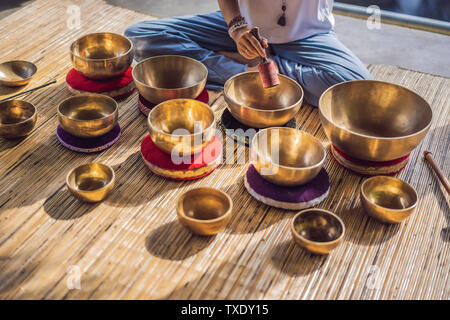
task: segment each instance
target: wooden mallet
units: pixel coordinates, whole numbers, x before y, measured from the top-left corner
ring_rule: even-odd
[[[438,177],[441,182],[446,190],[449,195],[450,193],[450,186],[449,182],[445,176],[444,175],[442,171],[438,166],[434,160],[430,151],[424,151],[424,155],[426,160],[428,161]]]
[[[258,66],[258,70],[261,78],[262,84],[264,88],[268,88],[276,86],[280,84],[277,71],[275,64],[266,57],[262,57],[262,62]],[[262,45],[262,39],[260,35],[258,26],[251,29],[251,33]]]

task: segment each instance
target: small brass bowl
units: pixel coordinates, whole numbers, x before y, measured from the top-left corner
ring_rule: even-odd
[[[23,137],[29,134],[34,128],[37,118],[37,114],[36,109],[33,104],[20,100],[7,100],[9,101],[0,102],[0,136],[10,139]]]
[[[70,47],[70,54],[72,65],[78,72],[91,79],[108,79],[123,74],[132,64],[134,55],[132,42],[126,37],[118,34],[110,33],[92,33],[84,36],[73,42]]]
[[[272,183],[283,186],[296,186],[306,184],[317,176],[322,168],[326,158],[326,152],[320,141],[311,135],[297,129],[280,127],[274,127],[261,130],[253,137],[250,147],[250,152],[252,163],[257,171],[263,178]]]
[[[373,161],[389,161],[397,159],[408,154],[420,143],[427,133],[431,125],[432,119],[432,109],[426,101],[415,93],[401,86],[386,82],[367,80],[361,80],[341,83],[333,86],[323,93],[319,101],[319,111],[322,124],[326,134],[332,143],[347,154],[358,159]]]
[[[181,223],[194,233],[200,235],[214,235],[221,231],[227,224],[231,218],[233,204],[231,198],[225,193],[219,190],[212,188],[196,188],[186,192],[179,198],[177,206],[177,215]]]
[[[152,140],[160,149],[169,154],[176,154],[189,155],[201,152],[205,145],[209,143],[213,138],[215,134],[215,117],[211,108],[206,103],[191,99],[175,99],[162,102],[151,110],[148,116],[148,126],[150,135]]]
[[[83,138],[88,138],[97,137],[105,134],[112,130],[117,123],[118,119],[118,104],[114,99],[108,96],[99,94],[81,94],[69,98],[63,101],[58,108],[58,119],[61,126],[65,131],[75,136]]]
[[[293,218],[291,225],[291,231],[295,242],[309,251],[315,254],[327,254],[339,245],[343,240],[345,232],[345,226],[342,220],[338,216],[327,210],[317,209],[314,208],[301,211]]]
[[[384,223],[398,223],[405,219],[413,213],[417,205],[418,199],[418,195],[412,186],[403,181],[396,178],[384,176],[377,176],[367,179],[362,185],[360,191],[360,196],[362,205],[366,213]]]
[[[115,179],[115,174],[113,169],[106,165],[99,163],[90,163],[75,168],[69,172],[66,178],[66,183],[69,190],[74,196],[85,202],[90,202],[92,203],[104,200],[114,187]]]
[[[37,71],[36,65],[30,62],[26,61],[18,60],[13,61],[8,61],[0,64],[0,84],[13,87],[18,86],[23,86],[29,83],[34,75]]]
[[[151,57],[140,62],[134,67],[132,73],[135,84],[140,94],[148,101],[152,103],[157,104],[170,99],[187,98],[194,99],[198,97],[205,87],[208,74],[207,68],[200,62],[189,57],[172,55],[163,55]]]
[[[261,82],[259,72],[245,72],[234,76],[227,80],[224,86],[224,96],[228,109],[236,120],[253,128],[264,128],[268,127],[281,126],[285,124],[296,115],[302,104],[304,95],[302,87],[295,81],[286,76],[279,74],[280,85],[270,88],[264,88]]]

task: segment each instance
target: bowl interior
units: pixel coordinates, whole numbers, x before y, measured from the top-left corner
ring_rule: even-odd
[[[93,191],[98,190],[106,186],[112,181],[113,177],[113,172],[109,167],[99,163],[93,163],[80,166],[73,170],[69,175],[68,179],[68,183],[73,189],[83,191]]]
[[[432,110],[426,101],[412,91],[394,84],[376,81],[364,81],[347,82],[334,86],[322,95],[320,103],[320,108],[324,116],[335,125],[346,130],[371,137],[392,138],[402,137],[414,134],[426,128],[432,120]]]
[[[179,209],[182,214],[189,218],[199,220],[210,220],[219,218],[226,214],[230,210],[231,206],[230,199],[225,194],[218,190],[210,188],[200,188],[191,190],[184,194],[179,204]]]
[[[297,168],[304,168],[314,166],[320,163],[326,156],[324,148],[319,141],[312,136],[299,130],[290,128],[270,128],[261,131],[256,135],[253,141],[254,148],[264,162],[268,162],[286,167]]]
[[[129,39],[121,35],[112,33],[95,33],[83,36],[74,42],[71,47],[71,52],[75,55],[85,59],[99,60],[108,59],[119,57],[127,53],[132,47],[132,45]]]
[[[59,112],[68,118],[73,120],[80,121],[98,120],[109,116],[113,114],[117,109],[117,105],[113,99],[105,96],[99,95],[79,95],[70,98],[64,101],[59,107]]]
[[[210,107],[203,103],[195,100],[187,99],[176,99],[164,102],[160,104],[151,111],[149,115],[149,121],[152,127],[157,129],[167,134],[183,135],[187,135],[200,132],[214,124],[214,115]]]
[[[17,124],[32,118],[36,111],[34,106],[30,103],[24,101],[18,100],[8,100],[10,101],[0,102],[0,125],[10,125]]]
[[[192,87],[197,85],[207,78],[207,70],[203,64],[193,59],[181,56],[157,56],[144,60],[136,65],[133,71],[133,75],[134,79],[147,86],[158,89],[178,89]]]
[[[366,180],[362,187],[363,195],[372,203],[381,207],[394,210],[408,209],[415,205],[417,201],[417,195],[413,188],[399,179],[388,177],[376,177]]]
[[[330,242],[338,239],[343,234],[343,229],[339,220],[334,216],[324,211],[316,210],[310,210],[297,215],[293,222],[294,228],[298,235],[310,241],[317,242]]]
[[[4,63],[0,64],[0,80],[11,81],[19,81],[27,79],[33,76],[37,72],[37,67],[33,63],[25,61],[9,61]]]
[[[303,95],[302,90],[298,84],[293,80],[283,75],[279,75],[280,85],[269,88],[263,88],[259,72],[247,72],[235,76],[227,81],[224,88],[224,94],[235,103],[241,105],[260,110],[279,110],[288,108],[299,102]]]

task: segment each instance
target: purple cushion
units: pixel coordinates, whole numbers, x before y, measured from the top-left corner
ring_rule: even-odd
[[[93,138],[82,138],[74,136],[67,132],[63,130],[61,126],[58,126],[57,131],[57,137],[61,144],[67,148],[74,151],[88,153],[96,152],[104,150],[112,146],[119,138],[121,134],[121,130],[119,124],[115,124],[117,125],[109,132],[99,137]]]
[[[327,193],[330,187],[329,176],[324,168],[320,171],[316,178],[305,185],[293,187],[285,187],[273,184],[262,178],[262,177],[256,170],[253,165],[250,165],[246,175],[248,185],[259,195],[279,202],[290,203],[306,203],[321,197]]]

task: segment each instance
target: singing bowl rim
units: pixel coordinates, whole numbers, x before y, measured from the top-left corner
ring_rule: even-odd
[[[36,65],[32,62],[25,60],[10,60],[8,61],[7,61],[0,63],[0,67],[2,65],[15,63],[19,62],[21,63],[25,63],[29,65],[33,71],[31,75],[28,77],[23,79],[17,80],[9,80],[5,78],[0,77],[0,82],[7,82],[12,83],[25,82],[25,84],[33,78],[36,73],[38,69]]]
[[[207,79],[208,75],[208,70],[204,64],[197,60],[186,56],[180,55],[156,55],[158,56],[153,56],[145,59],[141,61],[135,65],[132,71],[132,76],[134,81],[143,86],[149,88],[162,91],[170,91],[177,90],[190,89],[195,87],[199,85]],[[195,63],[201,66],[205,73],[204,77],[193,85],[184,87],[172,88],[163,88],[152,86],[143,82],[139,80],[137,76],[135,76],[135,72],[137,72],[139,66],[145,62],[149,60],[155,60],[159,58],[166,58],[169,57],[173,57],[182,58],[193,61]]]
[[[434,116],[433,111],[429,103],[425,99],[415,92],[401,85],[389,82],[376,80],[352,80],[349,81],[338,83],[330,87],[322,93],[320,97],[318,106],[320,115],[328,121],[333,126],[339,129],[349,133],[363,138],[370,139],[375,139],[387,141],[392,141],[406,139],[420,135],[423,133],[428,131],[432,124]],[[323,111],[323,105],[322,100],[327,93],[337,87],[342,85],[346,85],[350,83],[365,83],[363,82],[378,83],[389,85],[396,86],[407,91],[409,93],[423,101],[429,112],[430,116],[430,120],[428,124],[422,129],[418,131],[411,134],[402,136],[394,137],[385,137],[369,135],[359,133],[344,127],[338,125],[333,121],[327,117]]]
[[[188,190],[182,194],[179,198],[177,202],[177,213],[185,219],[197,224],[208,224],[218,222],[224,220],[228,218],[232,212],[233,208],[233,201],[231,197],[225,192],[221,190],[215,188],[209,187],[199,187]],[[183,200],[192,192],[199,191],[202,190],[207,190],[216,192],[220,194],[226,198],[229,206],[228,210],[220,216],[216,218],[212,219],[199,219],[187,216],[184,211],[183,206]]]
[[[57,111],[58,115],[71,121],[78,122],[85,122],[103,120],[118,114],[118,109],[119,107],[117,101],[111,97],[103,94],[91,93],[81,93],[83,94],[78,94],[67,98],[60,102],[58,106]],[[77,119],[70,117],[62,112],[61,113],[61,108],[66,102],[84,96],[96,96],[109,101],[113,102],[114,107],[114,111],[111,113],[102,117],[94,119],[83,120],[81,119]]]
[[[259,149],[253,148],[255,139],[264,131],[275,130],[275,129],[280,130],[284,130],[288,131],[295,130],[310,137],[319,146],[323,153],[323,157],[321,159],[318,163],[311,166],[305,167],[293,167],[274,163],[271,161],[269,161],[271,164],[279,167],[285,169],[297,171],[304,170],[309,170],[314,169],[318,167],[323,167],[327,155],[326,150],[322,144],[317,138],[310,134],[302,130],[294,128],[280,127],[271,127],[267,128],[261,129],[253,136],[251,144],[251,149],[255,151],[260,159],[261,155]]]
[[[417,207],[419,198],[417,192],[414,187],[402,180],[394,177],[386,176],[375,176],[367,179],[363,182],[360,188],[360,193],[362,197],[363,201],[369,204],[375,208],[379,208],[380,209],[398,213],[405,212],[415,209]],[[407,189],[411,190],[415,198],[413,204],[405,208],[401,209],[396,209],[382,206],[374,202],[368,198],[365,188],[369,182],[373,180],[377,180],[379,179],[386,180],[390,180],[398,182],[404,187],[409,188]]]
[[[150,130],[156,131],[158,134],[180,138],[191,137],[195,136],[200,135],[210,130],[215,126],[216,122],[216,117],[214,112],[209,105],[203,102],[194,99],[184,98],[180,98],[176,99],[172,99],[164,101],[160,103],[153,108],[152,108],[147,117],[147,124]],[[190,101],[206,107],[212,115],[213,118],[211,123],[208,127],[204,128],[199,132],[187,134],[174,134],[165,132],[161,130],[152,124],[151,117],[152,114],[155,113],[158,108],[162,108],[164,104],[165,104],[177,101],[181,101],[183,100],[188,100]]]
[[[304,97],[304,91],[301,85],[296,81],[285,75],[278,73],[278,77],[285,79],[294,84],[294,87],[300,88],[300,98],[296,102],[285,108],[279,109],[269,109],[271,110],[263,109],[259,109],[251,107],[247,105],[242,104],[238,102],[230,96],[227,92],[227,88],[234,79],[240,76],[248,74],[259,74],[259,71],[247,71],[235,75],[231,77],[225,82],[223,92],[225,98],[231,100],[235,104],[248,109],[259,112],[276,113],[274,112],[288,111],[297,107],[303,101]],[[227,102],[227,108],[230,109],[230,108]]]
[[[112,185],[115,183],[115,173],[112,167],[103,163],[97,162],[90,162],[92,163],[87,163],[83,164],[71,169],[66,176],[66,185],[77,193],[81,193],[86,194],[92,193],[107,189]],[[76,171],[76,170],[83,167],[87,166],[91,167],[89,166],[95,165],[99,165],[106,168],[112,173],[111,178],[105,185],[100,188],[92,190],[82,190],[78,189],[76,185],[71,185],[73,184],[69,183],[69,179],[73,173],[74,175]]]
[[[117,33],[107,32],[95,32],[93,33],[89,33],[82,36],[73,41],[70,46],[70,53],[75,57],[79,59],[87,62],[91,62],[108,61],[118,59],[125,57],[130,54],[133,50],[133,44],[131,40],[127,37],[123,35]],[[122,38],[127,40],[130,46],[129,50],[126,51],[126,52],[114,57],[108,58],[95,58],[97,59],[90,58],[86,58],[79,55],[74,52],[74,47],[77,42],[82,39],[88,36],[97,35],[103,35],[105,34],[111,34],[115,36],[118,36]]]
[[[290,224],[291,231],[295,236],[299,238],[303,241],[310,244],[323,246],[327,246],[333,244],[338,243],[342,240],[343,240],[346,230],[345,225],[343,221],[339,216],[332,212],[328,210],[317,208],[309,208],[311,209],[306,209],[299,212],[294,216]],[[322,242],[320,241],[313,241],[300,235],[295,228],[295,221],[303,214],[307,212],[313,212],[315,211],[319,211],[331,216],[332,217],[337,220],[340,225],[342,230],[338,238],[335,239],[331,241]]]
[[[11,127],[24,124],[24,123],[28,122],[37,116],[37,109],[34,104],[31,103],[23,100],[18,99],[14,99],[12,100],[8,100],[0,102],[0,106],[5,103],[5,104],[11,102],[17,101],[28,106],[31,106],[33,111],[33,114],[25,119],[19,122],[11,123],[1,123],[0,121],[0,127]]]

